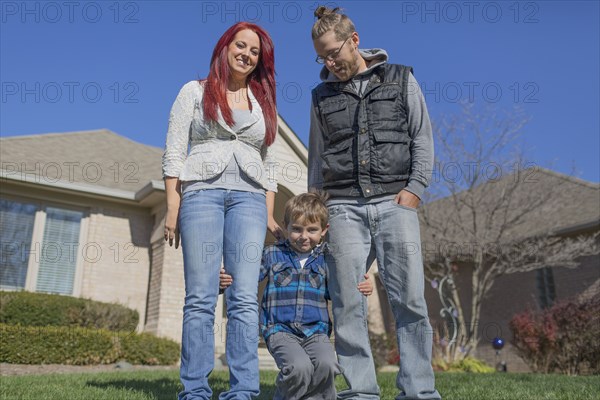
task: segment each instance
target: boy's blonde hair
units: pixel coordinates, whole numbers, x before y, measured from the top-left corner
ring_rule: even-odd
[[[323,229],[327,227],[329,215],[325,202],[329,196],[324,192],[312,191],[314,192],[304,193],[293,197],[286,202],[284,212],[284,223],[287,230],[288,225],[292,222],[298,221],[308,223],[319,223]]]
[[[355,31],[355,27],[352,21],[346,15],[341,13],[341,9],[338,7],[332,9],[324,6],[320,6],[315,10],[314,15],[317,19],[312,28],[312,39],[315,40],[327,32],[333,29],[337,41],[346,40]]]

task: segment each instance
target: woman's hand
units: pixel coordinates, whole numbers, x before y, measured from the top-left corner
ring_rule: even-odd
[[[226,273],[225,269],[221,267],[219,278],[220,278],[219,283],[219,287],[220,291],[224,291],[227,287],[231,286],[233,282],[232,276]]]
[[[279,241],[285,240],[285,232],[280,226],[274,218],[270,216],[268,219],[267,227],[269,231],[275,238]]]
[[[165,216],[164,239],[169,242],[169,246],[173,246],[173,241],[175,244],[175,248],[179,248],[180,238],[178,224],[178,215],[181,202],[181,187],[179,179],[174,177],[165,177],[165,186],[167,205],[167,211]]]
[[[285,232],[280,226],[274,217],[275,199],[275,193],[267,190],[266,195],[266,202],[268,219],[267,223],[267,227],[269,231],[278,241],[283,241],[286,237]]]
[[[178,215],[179,209],[168,208],[165,218],[164,235],[165,241],[168,241],[170,247],[174,242],[176,250],[179,246],[180,240],[180,236],[178,226]]]
[[[360,282],[357,286],[358,289],[362,294],[366,296],[370,296],[373,292],[373,286],[372,282],[371,282],[368,274],[364,274],[365,281]]]

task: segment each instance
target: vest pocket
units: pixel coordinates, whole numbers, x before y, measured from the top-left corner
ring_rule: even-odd
[[[326,127],[329,134],[333,134],[337,131],[350,128],[350,124],[347,109],[347,98],[343,95],[335,96],[323,99],[320,105],[322,114],[323,122]]]
[[[373,182],[386,183],[408,178],[410,170],[410,159],[409,138],[407,132],[391,131],[375,131],[373,134],[374,140],[371,149],[371,176]]]
[[[369,110],[371,114],[371,120],[380,122],[383,121],[397,121],[399,116],[397,100],[399,95],[399,91],[397,87],[393,86],[394,87],[385,87],[372,93],[369,97]]]
[[[353,138],[349,138],[330,146],[329,150],[322,153],[321,157],[323,161],[322,168],[323,177],[325,182],[336,185],[345,184],[352,181],[353,175],[353,167],[352,148]]]

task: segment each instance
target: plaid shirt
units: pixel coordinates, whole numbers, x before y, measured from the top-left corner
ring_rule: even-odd
[[[318,333],[331,335],[331,325],[327,305],[330,299],[327,287],[327,269],[324,254],[324,246],[315,247],[306,262],[304,268],[300,265],[297,254],[290,246],[288,240],[265,248],[263,254],[260,276],[260,282],[267,277],[267,285],[264,291],[261,307],[261,329],[265,342],[271,334],[282,331],[302,337],[309,337]]]

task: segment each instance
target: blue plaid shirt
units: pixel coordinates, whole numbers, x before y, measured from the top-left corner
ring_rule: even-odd
[[[331,324],[327,306],[330,299],[327,287],[327,269],[324,254],[324,246],[316,246],[302,268],[299,262],[298,257],[287,241],[268,246],[264,249],[259,280],[268,279],[263,295],[261,307],[261,329],[265,342],[271,334],[282,331],[302,337],[309,337],[318,333],[331,335]]]

